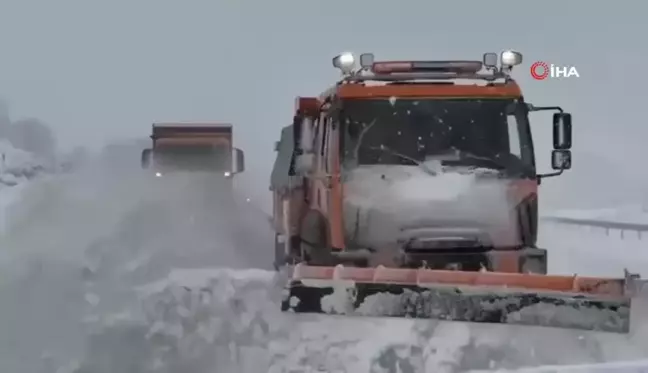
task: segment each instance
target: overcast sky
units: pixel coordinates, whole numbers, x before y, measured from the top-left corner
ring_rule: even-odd
[[[578,185],[601,190],[603,202],[616,201],[610,191],[616,182],[597,174],[600,167],[624,174],[626,187],[648,179],[631,173],[647,170],[637,159],[645,156],[647,128],[644,119],[645,96],[648,25],[644,25],[646,6],[638,1],[445,1],[419,0],[397,1],[373,0],[103,0],[0,0],[0,96],[8,102],[14,119],[32,115],[49,123],[56,131],[64,148],[79,144],[96,146],[121,138],[148,135],[151,122],[181,120],[227,121],[236,124],[236,143],[247,151],[249,175],[266,180],[272,163],[272,147],[281,127],[290,123],[296,95],[315,95],[332,83],[338,74],[331,66],[331,57],[341,51],[374,52],[378,58],[480,59],[483,52],[514,48],[524,53],[524,65],[514,74],[523,87],[527,100],[539,105],[559,105],[574,114],[574,168],[568,176],[545,183],[549,201]],[[577,67],[580,78],[533,81],[528,68],[536,60]],[[542,166],[548,167],[550,150],[550,115],[533,115],[537,140],[536,153]],[[640,193],[645,184],[633,190],[615,194]],[[591,200],[597,192],[589,190]]]

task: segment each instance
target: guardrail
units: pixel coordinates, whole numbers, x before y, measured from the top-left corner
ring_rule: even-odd
[[[648,232],[648,223],[631,223],[607,220],[595,219],[572,218],[566,217],[551,217],[542,217],[542,220],[568,225],[597,228],[605,230],[606,235],[610,235],[610,231],[619,231],[621,238],[625,238],[625,231],[636,232],[637,237],[641,239],[644,232]]]
[[[642,373],[648,372],[648,360],[638,360],[634,361],[624,361],[593,364],[573,365],[554,365],[515,369],[485,370],[472,370],[468,373],[598,373],[609,372]]]

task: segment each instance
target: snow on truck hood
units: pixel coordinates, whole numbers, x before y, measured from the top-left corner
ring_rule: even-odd
[[[375,207],[399,204],[434,202],[458,202],[471,195],[498,197],[500,203],[502,197],[506,198],[508,183],[505,179],[497,179],[494,171],[480,169],[471,171],[462,170],[450,171],[442,171],[433,176],[418,166],[394,165],[377,165],[375,166],[361,166],[349,172],[345,182],[345,197],[360,205],[365,205]]]
[[[382,232],[394,235],[392,228],[398,230],[407,226],[437,225],[439,221],[444,226],[450,226],[453,221],[462,226],[493,227],[505,232],[512,222],[512,208],[508,196],[509,180],[498,178],[496,171],[483,169],[470,170],[466,169],[442,170],[433,175],[418,166],[396,165],[373,165],[359,167],[347,173],[344,186],[345,206],[345,219],[350,224],[362,226],[364,221],[362,215],[371,216],[372,225],[379,225]],[[353,219],[352,215],[358,216],[359,221]]]
[[[345,192],[355,197],[362,196],[371,199],[375,197],[381,198],[386,194],[398,193],[400,198],[407,200],[423,199],[428,200],[451,200],[456,198],[473,183],[474,174],[467,175],[456,172],[444,172],[433,176],[416,166],[394,165],[375,165],[371,166],[361,166],[349,172],[345,187]]]

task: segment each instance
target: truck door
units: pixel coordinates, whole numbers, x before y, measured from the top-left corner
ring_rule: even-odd
[[[323,112],[320,118],[321,136],[321,147],[319,156],[321,160],[322,179],[322,184],[323,188],[322,193],[322,207],[326,214],[327,218],[329,218],[330,212],[331,174],[330,169],[329,150],[330,118]]]
[[[324,111],[314,122],[314,139],[313,150],[315,154],[315,174],[311,179],[310,188],[312,199],[310,205],[312,209],[317,210],[329,221],[328,242],[333,247],[339,249],[344,247],[344,237],[341,226],[342,216],[342,210],[341,205],[342,201],[341,188],[339,181],[339,163],[337,135],[339,130],[333,127],[334,119]]]
[[[324,156],[326,161],[325,165],[325,169],[327,177],[326,181],[327,185],[326,192],[327,214],[329,221],[329,242],[333,250],[342,250],[345,246],[345,238],[343,226],[343,196],[341,180],[340,159],[340,135],[336,117],[328,116],[325,121],[325,147]]]
[[[315,130],[314,147],[316,163],[316,171],[313,179],[312,180],[313,196],[312,207],[318,210],[326,217],[328,217],[328,210],[329,190],[327,170],[328,166],[326,157],[328,153],[326,149],[327,141],[327,124],[325,111],[323,112],[315,122]]]

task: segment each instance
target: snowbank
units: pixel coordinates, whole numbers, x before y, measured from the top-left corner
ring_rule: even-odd
[[[391,318],[345,317],[283,313],[279,311],[281,287],[285,280],[281,275],[259,270],[204,269],[175,271],[166,279],[139,288],[141,307],[120,314],[141,316],[126,318],[111,317],[97,318],[85,362],[76,373],[129,372],[214,372],[258,373],[303,372],[401,372],[405,373],[426,372],[452,373],[474,370],[491,370],[512,371],[520,367],[556,364],[598,363],[612,360],[640,358],[648,353],[643,344],[648,334],[646,330],[627,335],[504,325],[500,326]],[[121,346],[130,345],[128,354]],[[136,366],[140,370],[127,370]]]
[[[139,288],[143,307],[137,311],[122,313],[121,320],[112,316],[97,317],[93,324],[95,331],[89,340],[86,360],[77,372],[191,372],[207,372],[217,368],[224,372],[264,372],[270,361],[266,360],[270,337],[288,326],[280,320],[272,322],[274,316],[279,316],[278,310],[272,308],[273,285],[271,272],[256,270],[236,272],[229,270],[201,270],[174,271],[167,279]],[[125,357],[122,350],[116,347],[127,343],[130,351]]]
[[[6,140],[0,138],[0,234],[4,233],[6,226],[9,207],[18,201],[22,192],[28,181],[33,179],[45,170],[44,163],[40,161],[30,153],[15,148]]]

